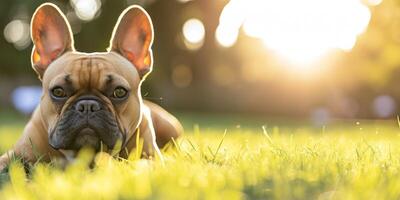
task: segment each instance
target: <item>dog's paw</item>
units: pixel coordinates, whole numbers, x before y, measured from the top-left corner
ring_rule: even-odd
[[[0,163],[0,174],[1,174],[5,173],[8,167],[8,164],[4,163]]]

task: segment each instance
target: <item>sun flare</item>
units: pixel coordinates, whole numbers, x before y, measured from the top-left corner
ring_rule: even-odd
[[[221,13],[219,27],[218,26],[219,33],[226,33],[226,36],[220,36],[220,38],[227,38],[230,34],[235,35],[239,30],[242,27],[246,35],[260,39],[267,49],[271,50],[289,61],[302,64],[316,61],[325,55],[331,50],[338,49],[345,51],[349,51],[355,46],[358,36],[365,31],[369,23],[371,17],[371,13],[367,5],[363,4],[360,0],[304,0],[300,1],[292,0],[231,0],[225,7]],[[226,46],[222,41],[218,41],[222,46]]]

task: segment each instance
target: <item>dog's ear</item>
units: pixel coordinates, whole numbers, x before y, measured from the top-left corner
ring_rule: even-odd
[[[142,8],[138,6],[131,6],[124,10],[120,16],[116,25],[115,25],[110,43],[109,51],[113,51],[119,53],[132,63],[137,70],[141,78],[145,77],[152,69],[152,64],[153,60],[151,47],[153,40],[153,28],[151,20],[149,16],[146,11]]]
[[[39,76],[40,80],[42,78],[44,73],[52,61],[56,59],[64,53],[68,51],[74,51],[72,33],[68,22],[65,17],[56,5],[49,3],[45,3],[38,8],[33,15],[31,23],[31,35],[34,45],[31,58],[32,62],[32,66]]]

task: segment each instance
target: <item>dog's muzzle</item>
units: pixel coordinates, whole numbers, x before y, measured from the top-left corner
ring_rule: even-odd
[[[49,144],[55,149],[78,150],[83,147],[89,147],[99,151],[102,143],[109,149],[113,148],[117,141],[123,139],[123,135],[112,112],[108,111],[97,97],[90,96],[86,96],[78,99],[73,106],[72,106],[63,114],[56,127],[49,137]]]

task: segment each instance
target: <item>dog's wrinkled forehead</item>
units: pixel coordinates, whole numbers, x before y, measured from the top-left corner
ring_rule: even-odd
[[[140,78],[138,73],[131,63],[118,54],[112,52],[106,53],[95,53],[89,54],[83,53],[71,52],[65,54],[53,62],[48,70],[44,75],[43,79],[43,83],[49,83],[44,87],[51,87],[58,84],[69,84],[75,89],[96,89],[101,90],[109,84],[124,86],[130,88],[139,86]]]

